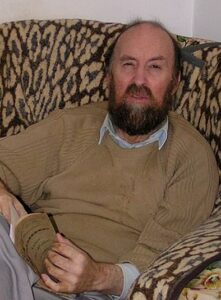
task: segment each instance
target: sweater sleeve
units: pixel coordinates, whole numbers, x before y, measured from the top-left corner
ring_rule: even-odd
[[[121,257],[119,262],[128,262],[133,264],[141,271],[147,269],[151,262],[156,259],[159,254],[186,233],[192,230],[202,222],[209,217],[213,208],[218,189],[218,172],[216,162],[212,150],[206,143],[201,144],[190,145],[184,140],[180,145],[176,145],[175,149],[170,151],[170,155],[166,157],[168,167],[165,177],[167,177],[164,189],[163,197],[160,201],[156,212],[152,215],[150,215],[137,241],[136,245],[132,250]]]
[[[17,135],[4,138],[0,140],[0,178],[13,194],[20,197],[27,205],[32,205],[40,195],[40,187],[44,180],[57,172],[59,165],[59,154],[63,137],[63,123],[62,118],[63,112],[59,111],[53,113],[46,119],[36,124],[31,126],[19,134]]]

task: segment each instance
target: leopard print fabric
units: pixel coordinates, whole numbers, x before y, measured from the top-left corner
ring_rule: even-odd
[[[37,21],[33,20],[7,23],[0,25],[0,137],[7,136],[18,133],[27,127],[47,117],[53,110],[78,106],[94,102],[107,100],[108,92],[105,81],[105,61],[111,47],[125,25],[83,20],[59,20]],[[220,139],[221,125],[221,46],[217,43],[212,43],[178,36],[177,38],[183,48],[183,59],[181,81],[173,102],[173,109],[184,116],[188,120],[201,132],[210,143],[215,154],[221,176],[221,143]],[[133,300],[146,299],[168,299],[175,300],[185,283],[208,261],[215,259],[221,252],[221,230],[221,197],[218,197],[213,215],[196,230],[180,240],[162,254],[135,283],[128,297]]]
[[[182,79],[177,92],[173,101],[173,109],[183,116],[186,119],[191,122],[194,127],[198,129],[203,136],[208,140],[215,154],[219,169],[220,179],[221,177],[221,140],[220,136],[221,132],[221,43],[206,43],[204,44],[200,44],[193,46],[192,45],[185,47],[185,51],[194,56],[199,62],[199,66],[194,66],[184,60],[183,65]]]
[[[124,25],[118,24],[102,24],[98,22],[78,20],[57,20],[53,21],[27,21],[3,24],[0,28],[0,85],[1,95],[0,110],[2,117],[0,120],[0,136],[4,136],[16,134],[28,126],[45,118],[52,110],[73,107],[98,101],[104,101],[107,97],[107,91],[105,83],[105,72],[104,63],[108,49]]]

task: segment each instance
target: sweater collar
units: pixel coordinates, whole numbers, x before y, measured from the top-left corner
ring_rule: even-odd
[[[168,131],[168,116],[166,119],[163,123],[161,127],[144,141],[136,143],[131,144],[119,137],[114,127],[110,117],[109,114],[107,114],[102,125],[100,129],[100,136],[98,144],[101,144],[103,139],[106,134],[109,134],[115,143],[119,145],[120,147],[128,149],[139,148],[152,143],[157,142],[158,142],[158,146],[159,150],[162,148],[167,139]]]

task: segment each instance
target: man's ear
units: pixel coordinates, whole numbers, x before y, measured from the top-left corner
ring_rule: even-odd
[[[109,70],[106,72],[105,80],[104,78],[104,80],[108,88],[110,87],[111,77],[112,76]]]
[[[179,72],[177,76],[173,78],[173,85],[172,94],[173,96],[176,92],[178,88],[181,78],[181,73]]]

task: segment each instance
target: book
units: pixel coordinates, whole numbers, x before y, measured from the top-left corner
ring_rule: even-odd
[[[45,273],[44,260],[46,258],[48,250],[50,249],[55,239],[56,231],[50,218],[46,213],[31,213],[20,217],[14,207],[10,207],[11,213],[10,236],[14,244],[16,249],[19,254],[30,266],[37,274]]]
[[[10,232],[10,237],[13,242],[16,249],[19,255],[27,262],[34,272],[39,275],[47,272],[44,266],[44,259],[46,258],[48,250],[50,249],[55,239],[56,234],[58,231],[57,227],[53,219],[53,217],[45,213],[31,213],[20,217],[15,209],[12,205],[10,208],[11,217]],[[35,285],[38,288],[46,290],[55,294],[61,295],[63,299],[73,299],[77,296],[74,294],[58,293],[51,290],[47,287],[40,278]]]

